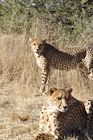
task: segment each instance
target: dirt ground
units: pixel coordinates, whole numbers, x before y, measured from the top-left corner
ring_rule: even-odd
[[[16,85],[13,85],[16,83],[12,83],[5,88],[0,89],[0,140],[31,140],[34,136],[36,132],[37,134],[38,128],[39,116],[42,105],[45,99],[45,97],[43,96],[34,96],[34,92],[30,97],[26,97],[22,96],[16,94]]]

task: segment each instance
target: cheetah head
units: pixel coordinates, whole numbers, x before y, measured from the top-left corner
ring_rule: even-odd
[[[64,112],[68,110],[70,102],[72,97],[71,92],[72,92],[72,88],[66,89],[61,89],[51,88],[49,91],[49,99],[48,97],[49,107],[50,111],[56,112],[61,111],[59,112]]]
[[[29,38],[29,41],[31,45],[31,47],[34,53],[40,55],[42,52],[44,48],[46,40],[42,40],[38,38]]]
[[[85,109],[87,113],[88,114],[92,114],[93,112],[93,100],[88,100],[83,104],[85,105]]]

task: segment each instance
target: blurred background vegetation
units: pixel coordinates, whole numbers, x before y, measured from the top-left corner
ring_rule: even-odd
[[[52,32],[53,34],[54,39],[56,35],[57,38],[59,38],[59,36],[63,36],[63,32],[65,37],[64,36],[63,40],[66,40],[67,37],[72,40],[72,38],[77,38],[81,36],[81,34],[85,34],[84,35],[93,37],[93,1],[91,0],[45,0],[1,0],[0,3],[0,31],[4,33],[11,34],[21,34],[25,33],[26,35],[33,34],[35,34],[39,28],[38,34],[42,33],[42,27],[45,32],[46,35],[48,32],[48,36],[49,40]],[[55,31],[58,34],[54,34]],[[33,29],[34,29],[34,33],[33,33]]]

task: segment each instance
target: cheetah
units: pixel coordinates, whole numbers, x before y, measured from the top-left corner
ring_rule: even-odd
[[[87,120],[87,130],[89,137],[93,140],[93,100],[87,100],[85,103],[85,108],[88,115]]]
[[[84,138],[86,137],[85,132],[86,123],[87,119],[87,114],[85,110],[85,108],[83,102],[80,101],[75,98],[71,95],[72,91],[72,88],[67,89],[63,89],[51,88],[47,94],[48,98],[45,104],[43,105],[40,117],[39,128],[39,132],[40,132],[39,136],[36,137],[36,140],[42,140],[42,134],[45,134],[50,135],[50,134],[54,137],[53,140],[62,140],[65,138],[72,136],[79,136],[79,138],[82,137],[81,140],[83,140],[83,136]],[[45,140],[45,136],[44,139]]]
[[[61,69],[67,71],[71,69],[73,69],[77,67],[79,65],[84,64],[81,62],[83,62],[86,55],[86,49],[84,48],[75,48],[71,50],[71,48],[68,48],[68,50],[65,50],[61,51],[57,49],[53,46],[47,43],[46,44],[46,40],[42,40],[38,38],[29,38],[29,41],[31,45],[31,47],[34,53],[37,63],[37,65],[41,68],[42,72],[41,85],[40,89],[41,93],[44,93],[46,91],[46,87],[48,90],[49,84],[49,75],[51,68],[51,67],[57,69]],[[84,63],[87,68],[88,63],[86,64],[84,61]],[[87,60],[87,57],[86,58]]]

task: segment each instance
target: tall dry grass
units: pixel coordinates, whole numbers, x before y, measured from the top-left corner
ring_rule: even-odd
[[[31,47],[27,40],[25,35],[8,35],[0,34],[0,139],[5,140],[30,140],[32,139],[34,135],[36,135],[38,128],[39,116],[42,105],[46,99],[46,97],[42,96],[35,96],[39,94],[40,83],[41,77],[41,72],[39,68],[37,67],[36,63],[35,58],[31,50]],[[81,74],[78,68],[76,70],[72,70],[68,72],[63,71],[59,70],[52,70],[53,72],[50,77],[50,86],[54,86],[60,88],[72,87],[73,89],[73,95],[78,98],[82,100],[86,100],[88,98],[93,98],[93,82],[86,78],[81,76]],[[49,43],[50,42],[59,45],[55,47],[58,47],[61,51],[63,45],[67,46],[73,46],[77,47],[77,46],[81,47],[88,44],[90,40],[84,40],[84,36],[79,42],[74,43],[73,41],[69,43],[64,44],[62,41],[54,40],[54,42],[52,38],[48,38],[49,37],[46,33],[42,39],[46,37]],[[35,34],[35,36],[39,36],[37,35]]]

